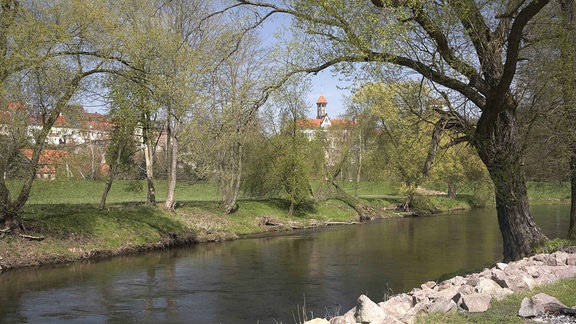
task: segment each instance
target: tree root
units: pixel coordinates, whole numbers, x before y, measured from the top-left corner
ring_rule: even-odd
[[[35,236],[24,234],[17,234],[21,237],[25,239],[36,241],[43,241],[45,238],[42,236]]]
[[[45,239],[43,236],[34,236],[26,234],[26,229],[21,219],[20,218],[16,218],[16,220],[10,224],[9,225],[5,224],[5,228],[1,229],[0,230],[0,238],[4,238],[7,234],[16,235],[22,238],[35,241],[41,241]]]

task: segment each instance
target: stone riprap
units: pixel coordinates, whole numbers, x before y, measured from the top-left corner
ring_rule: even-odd
[[[457,276],[439,283],[432,281],[425,283],[409,292],[396,295],[384,302],[376,303],[372,301],[365,295],[361,295],[357,300],[357,306],[345,314],[329,319],[315,319],[306,323],[352,324],[361,323],[379,324],[392,323],[413,323],[417,315],[441,312],[446,313],[458,311],[479,312],[484,312],[490,307],[492,300],[500,300],[513,293],[532,289],[537,286],[548,284],[564,279],[576,277],[576,247],[549,254],[539,254],[532,257],[508,263],[498,263],[494,267],[485,269],[481,272],[462,276]],[[523,301],[519,315],[525,317],[535,317],[541,315],[553,300],[539,294],[530,299]],[[558,306],[567,310],[571,310],[558,301]]]

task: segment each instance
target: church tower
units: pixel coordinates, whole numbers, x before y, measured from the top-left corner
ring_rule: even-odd
[[[322,119],[327,115],[326,111],[327,101],[324,96],[320,96],[318,100],[317,101],[317,119]]]

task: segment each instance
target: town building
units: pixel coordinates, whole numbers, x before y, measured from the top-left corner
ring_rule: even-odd
[[[302,119],[298,121],[298,127],[307,138],[311,140],[322,138],[324,142],[325,156],[325,161],[328,166],[334,166],[341,157],[342,151],[348,139],[350,129],[356,125],[353,120],[330,118],[327,109],[328,102],[325,97],[321,95],[316,102],[316,118],[312,119]]]

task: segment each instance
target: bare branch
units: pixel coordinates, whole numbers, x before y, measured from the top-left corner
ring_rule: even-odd
[[[524,28],[527,24],[550,0],[533,0],[520,11],[513,23],[508,38],[508,46],[506,55],[506,59],[502,76],[498,85],[498,93],[503,99],[510,86],[516,72],[520,45]]]

